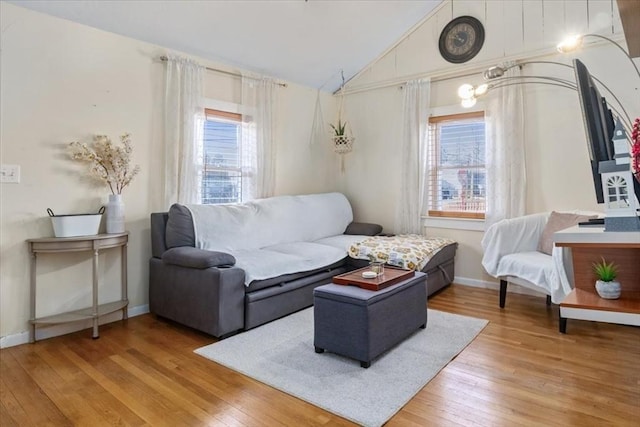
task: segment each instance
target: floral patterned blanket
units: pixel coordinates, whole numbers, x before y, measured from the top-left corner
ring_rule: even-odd
[[[356,259],[366,259],[372,261],[377,261],[384,262],[390,265],[410,270],[420,271],[436,253],[444,247],[448,245],[456,242],[451,239],[439,237],[429,237],[413,234],[404,234],[406,235],[384,236],[375,236],[358,243],[351,245],[349,251],[349,256]]]

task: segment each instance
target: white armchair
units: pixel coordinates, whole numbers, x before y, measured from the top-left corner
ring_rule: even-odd
[[[503,308],[505,304],[507,286],[509,282],[547,294],[547,304],[554,303],[559,304],[571,291],[573,287],[568,278],[572,276],[570,255],[566,249],[554,246],[550,255],[537,251],[538,244],[551,213],[545,212],[500,221],[492,225],[485,233],[482,242],[484,253],[482,264],[487,272],[500,280],[500,307]]]

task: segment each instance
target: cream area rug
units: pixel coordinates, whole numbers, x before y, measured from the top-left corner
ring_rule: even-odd
[[[432,310],[428,310],[427,328],[419,330],[399,344],[373,361],[368,369],[361,368],[358,361],[327,352],[320,354],[315,353],[313,342],[313,308],[309,308],[243,333],[195,350],[197,354],[209,359],[363,426],[379,426],[385,423],[478,335],[489,321]]]

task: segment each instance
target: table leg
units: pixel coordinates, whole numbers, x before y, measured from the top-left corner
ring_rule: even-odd
[[[99,251],[96,249],[94,249],[93,264],[93,305],[92,309],[93,321],[93,329],[92,338],[96,339],[99,338],[98,321],[99,321],[98,316],[98,269]]]
[[[32,251],[31,255],[30,276],[30,317],[29,340],[30,344],[35,342],[35,329],[36,327],[34,321],[36,317],[36,253]]]
[[[560,315],[559,320],[559,330],[561,333],[566,334],[567,322],[567,318]]]
[[[126,243],[122,246],[121,253],[121,265],[122,267],[121,272],[122,276],[121,279],[122,289],[121,294],[123,300],[128,301],[128,297],[127,266],[127,245]],[[123,320],[128,319],[128,303],[122,308],[123,314]]]

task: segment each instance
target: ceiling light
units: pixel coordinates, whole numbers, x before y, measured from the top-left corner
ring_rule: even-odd
[[[472,98],[474,95],[474,87],[470,84],[462,84],[458,89],[457,93],[460,98],[465,100],[468,99]]]

